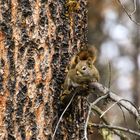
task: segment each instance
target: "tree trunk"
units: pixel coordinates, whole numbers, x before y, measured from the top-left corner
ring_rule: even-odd
[[[0,3],[0,113],[0,139],[5,140],[44,140],[51,139],[53,133],[57,122],[60,108],[59,100],[59,96],[61,92],[61,86],[65,78],[65,69],[72,54],[76,52],[82,46],[87,43],[87,0],[78,0],[79,8],[73,11],[69,11],[69,6],[65,0],[56,0],[58,1],[50,0],[1,0]],[[79,96],[77,102],[72,107],[73,112],[70,119],[63,118],[63,122],[59,126],[56,136],[57,140],[65,139],[74,140],[80,140],[83,136],[83,126],[85,122],[87,110],[86,100]],[[73,22],[73,26],[71,27],[71,22]]]

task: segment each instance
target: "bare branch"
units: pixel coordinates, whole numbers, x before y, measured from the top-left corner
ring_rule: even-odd
[[[129,101],[125,99],[122,99],[112,104],[108,109],[104,111],[102,115],[99,117],[101,118],[112,108],[117,104],[119,105],[120,102],[123,101],[130,102],[128,103],[132,104],[132,107],[133,105],[136,109],[135,105],[134,105]],[[121,107],[122,106],[120,106],[120,107]]]
[[[83,140],[88,140],[87,135],[87,130],[89,119],[89,118],[91,111],[92,106],[90,105],[89,104],[89,108],[86,120],[84,128],[84,136]]]
[[[109,61],[108,65],[109,71],[109,79],[108,86],[109,90],[111,86],[111,81],[112,77],[111,72],[112,74],[112,69],[110,61]]]
[[[93,123],[93,124],[90,123],[91,128],[92,127],[103,128],[107,128],[112,130],[113,129],[122,131],[133,134],[134,135],[139,136],[140,138],[140,133],[130,129],[118,126],[113,126],[102,124],[97,124]]]
[[[131,14],[131,17],[136,11],[136,0],[133,0],[134,4],[134,9]]]
[[[103,112],[100,108],[95,105],[93,106],[92,107],[92,111],[95,112],[100,116]],[[108,122],[106,117],[104,116],[101,118],[104,123],[108,125],[109,125],[109,122]]]
[[[92,107],[92,111],[96,112],[99,116],[102,114],[103,114],[103,112],[100,108],[95,105],[93,106]],[[122,138],[122,139],[126,139],[129,140],[129,139],[126,135],[119,132],[120,131],[112,130],[114,133],[115,134]],[[107,125],[111,125],[110,124],[105,116],[104,116],[101,118],[103,122]]]
[[[103,112],[100,117],[101,118],[113,107],[119,102],[115,102],[115,103],[111,105],[108,109]]]
[[[107,88],[102,85],[102,84],[95,82],[90,84],[91,88],[95,88],[104,94],[108,95],[108,97],[112,100],[116,102],[119,102],[119,104],[135,116],[136,118],[139,117],[139,113],[137,108],[129,101],[125,99],[124,99],[121,97],[112,92]]]
[[[103,99],[108,97],[106,96],[108,95],[104,95],[98,98],[92,103],[90,103],[88,112],[86,122],[84,128],[84,138],[82,139],[87,140],[88,140],[87,135],[87,128],[89,120],[89,117],[91,112],[92,106],[93,106]]]
[[[132,16],[136,11],[136,0],[134,0],[134,9],[132,13],[130,15],[127,10],[120,0],[117,0],[118,2],[121,6],[131,21],[135,23],[136,25],[140,26],[140,23],[136,21],[132,18]]]

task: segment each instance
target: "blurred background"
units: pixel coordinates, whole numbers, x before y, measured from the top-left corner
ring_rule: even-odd
[[[113,1],[107,0],[89,0],[89,4],[88,6],[89,10],[88,29],[88,39],[90,46],[94,45],[98,50],[98,60],[96,65],[100,72],[101,78],[100,82],[104,85],[108,87],[114,92],[119,95],[131,101],[138,107],[140,106],[140,0],[111,0]],[[119,107],[115,106],[107,113],[107,117],[113,126],[114,125],[124,126],[138,131],[134,117],[130,113],[125,110],[124,111],[126,118],[126,122],[124,120],[122,112]],[[95,133],[90,136],[91,140],[94,138],[96,140],[100,140],[104,139],[100,136],[100,132]],[[112,140],[120,140],[118,136],[114,136]],[[130,139],[134,140],[137,138],[129,134]],[[110,107],[109,103],[107,106]],[[122,5],[119,3],[121,1]]]

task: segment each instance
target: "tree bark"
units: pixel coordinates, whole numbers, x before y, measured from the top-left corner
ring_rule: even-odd
[[[59,97],[61,90],[61,86],[65,78],[65,69],[71,56],[79,49],[87,43],[87,0],[78,0],[79,8],[72,15],[68,13],[68,8],[65,0],[56,0],[58,1],[50,0],[1,0],[0,3],[0,113],[0,139],[11,140],[50,140],[56,125],[60,108]],[[61,140],[69,139],[78,140],[82,139],[83,135],[83,125],[85,122],[87,110],[87,105],[85,99],[79,96],[77,102],[72,106],[72,110],[71,118],[69,119],[64,118],[58,129],[56,136],[56,139]],[[72,16],[74,23],[71,29],[71,16]]]

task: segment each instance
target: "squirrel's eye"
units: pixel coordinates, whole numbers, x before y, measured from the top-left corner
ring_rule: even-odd
[[[82,70],[86,70],[86,66],[84,66],[83,65]]]

